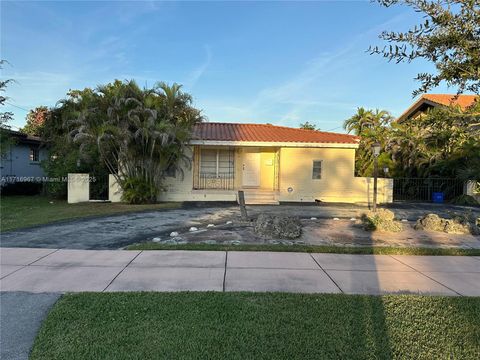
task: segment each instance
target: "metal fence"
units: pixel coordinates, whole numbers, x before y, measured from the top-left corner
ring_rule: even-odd
[[[432,201],[434,192],[439,192],[443,193],[444,201],[448,201],[458,196],[463,194],[464,188],[464,183],[462,180],[447,178],[394,178],[393,195],[393,201]]]
[[[196,189],[206,189],[229,190],[234,190],[234,177],[232,173],[221,173],[217,175],[213,174],[200,173],[198,179],[198,183],[193,187]]]

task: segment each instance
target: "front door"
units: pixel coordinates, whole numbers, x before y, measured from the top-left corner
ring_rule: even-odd
[[[243,152],[243,187],[260,187],[260,152]]]

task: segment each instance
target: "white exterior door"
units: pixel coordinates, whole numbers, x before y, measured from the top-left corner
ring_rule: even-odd
[[[260,152],[243,152],[243,186],[248,187],[260,187]]]

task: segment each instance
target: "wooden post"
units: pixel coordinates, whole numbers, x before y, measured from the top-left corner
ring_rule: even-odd
[[[239,190],[238,193],[238,197],[240,208],[241,213],[241,217],[243,221],[247,221],[248,219],[247,211],[246,208],[245,204],[244,191]]]

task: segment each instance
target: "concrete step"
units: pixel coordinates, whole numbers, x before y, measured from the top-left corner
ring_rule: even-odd
[[[273,205],[278,205],[279,203],[276,199],[276,193],[271,191],[264,191],[258,190],[260,191],[245,191],[245,203],[250,205],[257,204],[261,205],[263,204],[268,205],[266,204]]]
[[[248,205],[279,205],[279,202],[275,200],[245,200],[245,204]]]

